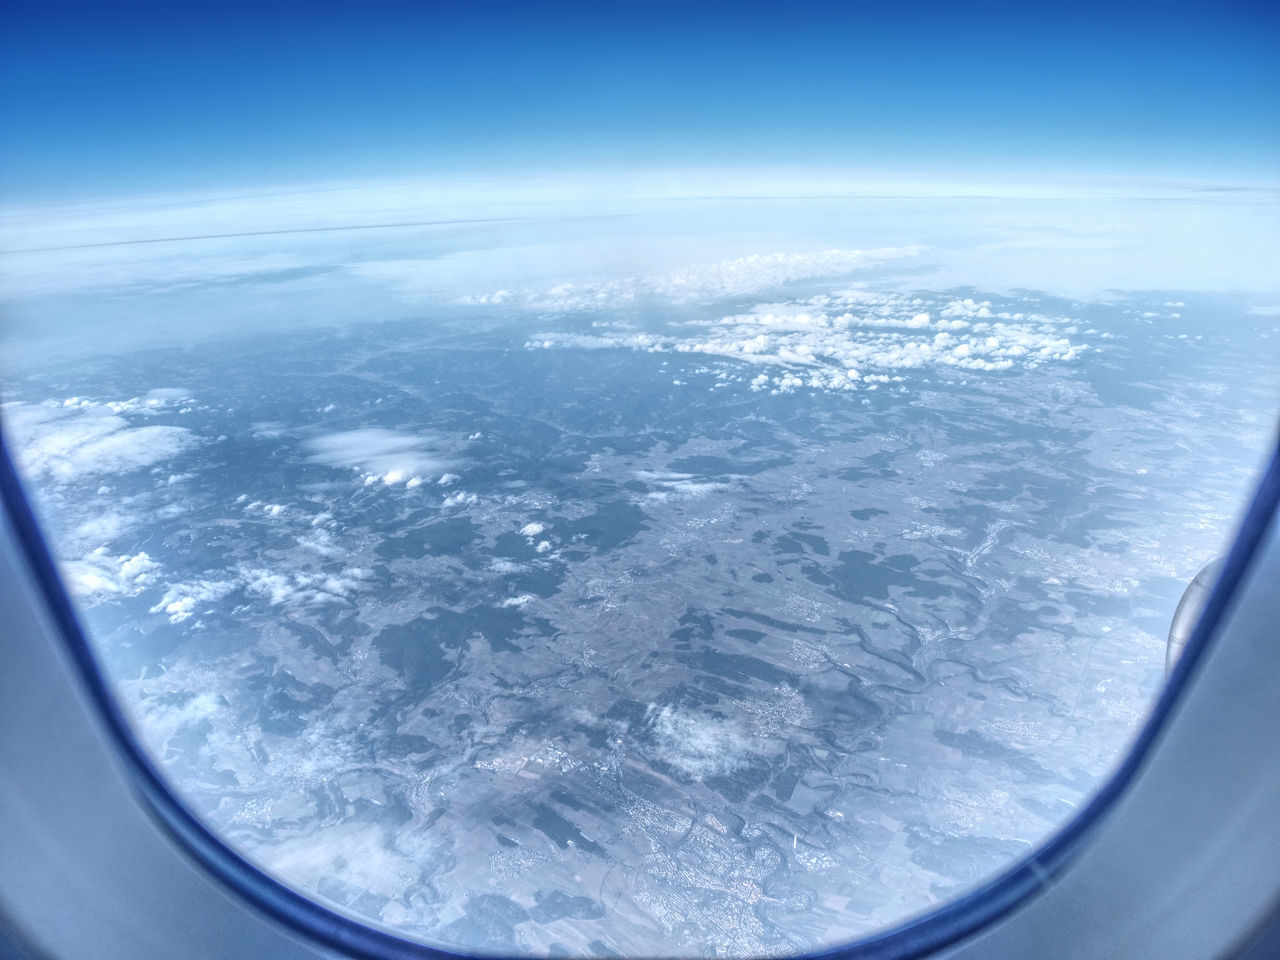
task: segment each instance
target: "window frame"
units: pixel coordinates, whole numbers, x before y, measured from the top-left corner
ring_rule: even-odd
[[[468,956],[403,938],[341,913],[270,876],[228,846],[179,799],[139,741],[98,664],[43,535],[0,430],[0,500],[18,552],[32,576],[38,596],[71,660],[76,676],[124,768],[133,790],[177,848],[254,911],[324,950],[363,960],[431,960]],[[1156,749],[1170,717],[1187,696],[1254,561],[1266,546],[1268,532],[1280,507],[1280,443],[1262,473],[1218,579],[1186,647],[1129,750],[1106,781],[1073,818],[1030,853],[969,892],[887,930],[856,941],[803,956],[847,960],[906,960],[939,954],[997,926],[1048,889],[1094,840],[1103,821],[1125,796]]]

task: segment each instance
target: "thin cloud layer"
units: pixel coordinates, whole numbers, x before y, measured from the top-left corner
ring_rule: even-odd
[[[367,483],[380,482],[389,485],[404,483],[415,487],[423,483],[423,475],[438,474],[451,465],[451,461],[434,453],[437,440],[433,437],[401,433],[383,428],[363,428],[355,430],[332,433],[306,441],[306,445],[312,452],[311,461],[331,466],[361,470]]]
[[[725,775],[747,762],[748,740],[729,722],[705,712],[681,709],[669,706],[651,708],[650,715],[658,759],[696,780]]]
[[[842,276],[894,261],[917,256],[925,250],[920,245],[859,250],[830,249],[812,253],[777,253],[749,256],[694,266],[664,274],[582,283],[563,283],[546,289],[515,291],[502,289],[486,294],[462,297],[460,303],[481,306],[502,306],[556,312],[570,312],[614,308],[647,299],[661,299],[679,303],[704,303],[756,294],[798,281]]]
[[[135,425],[134,418],[155,413],[176,402],[168,398],[153,397],[146,399],[103,402],[72,398],[59,403],[34,404],[15,402],[3,405],[3,413],[18,464],[32,481],[72,482],[98,476],[124,473],[154,465],[200,445],[201,439],[188,428],[166,425]]]

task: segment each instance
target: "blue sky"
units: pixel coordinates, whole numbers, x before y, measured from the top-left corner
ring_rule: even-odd
[[[1251,4],[1025,4],[700,4],[468,4],[463,11],[428,3],[276,4],[266,13],[246,5],[76,5],[5,3],[9,28],[0,42],[0,200],[9,201],[365,177],[583,169],[759,167],[778,166],[929,174],[1107,174],[1269,182],[1280,179],[1280,22],[1273,5]]]

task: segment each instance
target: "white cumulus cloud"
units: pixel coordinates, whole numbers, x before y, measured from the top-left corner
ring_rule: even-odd
[[[150,608],[150,613],[163,613],[167,615],[171,623],[176,624],[190,619],[197,611],[197,607],[203,607],[224,597],[237,587],[236,582],[223,580],[203,580],[190,583],[176,585],[169,587],[162,599]]]
[[[350,568],[338,575],[295,571],[285,573],[264,569],[246,569],[242,571],[243,585],[247,591],[268,601],[272,606],[293,605],[321,605],[329,603],[344,603],[350,601],[367,575],[367,571],[357,568]]]
[[[153,584],[161,567],[146,553],[113,555],[104,547],[99,547],[80,559],[65,561],[61,565],[64,578],[73,594],[81,600],[91,604],[119,596],[134,596]]]
[[[785,393],[801,389],[838,390],[875,389],[879,384],[896,382],[896,371],[932,368],[985,372],[1032,368],[1042,364],[1075,360],[1087,347],[1070,339],[1079,330],[1055,317],[992,310],[991,303],[945,298],[932,303],[917,296],[852,290],[799,302],[764,304],[747,313],[699,321],[672,320],[659,332],[600,334],[542,334],[526,343],[527,348],[625,349],[655,353],[702,354],[767,367],[749,378],[752,390]]]

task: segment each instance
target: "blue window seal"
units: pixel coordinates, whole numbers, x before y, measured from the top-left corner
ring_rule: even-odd
[[[277,922],[322,946],[361,960],[439,960],[471,956],[407,940],[338,913],[274,879],[226,845],[178,799],[138,741],[99,668],[38,525],[0,429],[0,497],[24,557],[94,706],[116,741],[127,772],[144,804],[180,847],[235,894]],[[801,956],[831,960],[908,960],[929,956],[989,927],[1032,899],[1089,844],[1097,827],[1131,785],[1213,641],[1215,632],[1280,507],[1280,437],[1261,477],[1197,625],[1145,723],[1119,766],[1077,815],[1033,853],[1015,863],[978,888],[923,915],[884,932],[840,946]]]

